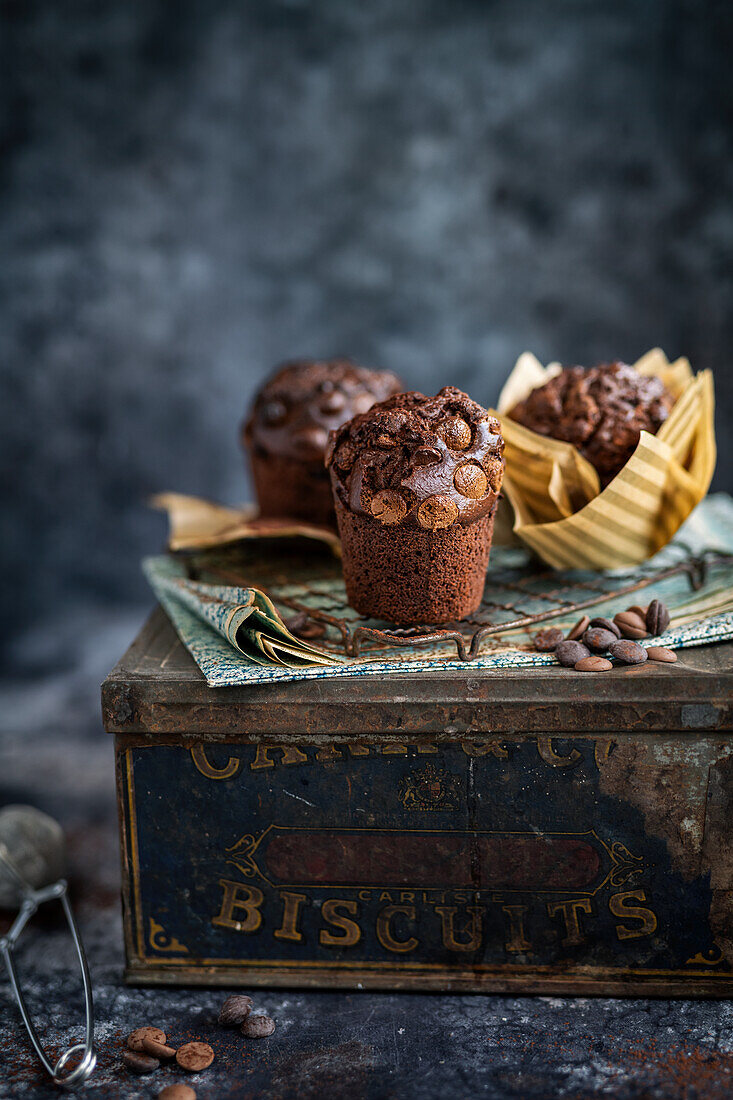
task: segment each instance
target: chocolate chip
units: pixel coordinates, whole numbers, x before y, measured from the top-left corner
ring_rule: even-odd
[[[424,446],[416,449],[411,457],[412,465],[420,467],[433,465],[441,462],[442,458],[440,451],[437,448]]]
[[[449,448],[453,450],[465,450],[470,446],[472,439],[472,432],[468,423],[459,417],[452,417],[445,422],[439,429],[439,433]]]
[[[454,485],[457,491],[469,499],[480,499],[486,494],[488,487],[488,480],[482,468],[476,463],[466,463],[457,469],[454,476]]]
[[[161,1044],[166,1044],[167,1036],[161,1029],[153,1027],[143,1027],[135,1030],[128,1036],[127,1043],[128,1050],[144,1052],[143,1040],[147,1038],[152,1040]]]
[[[326,416],[334,415],[340,412],[344,407],[346,398],[340,391],[335,391],[323,397],[319,404],[320,411]]]
[[[602,627],[590,627],[583,636],[583,642],[592,651],[596,653],[602,653],[608,650],[610,646],[617,638],[616,634]]]
[[[555,648],[555,655],[561,665],[569,668],[575,666],[577,662],[591,655],[589,650],[582,642],[575,640],[563,640]]]
[[[384,525],[396,525],[405,517],[407,510],[407,503],[398,491],[391,489],[382,489],[375,493],[370,504],[370,513]]]
[[[609,648],[611,655],[623,663],[632,665],[644,663],[647,659],[647,651],[635,641],[628,639],[622,639],[613,643]]]
[[[621,634],[620,630],[614,622],[604,617],[598,617],[591,620],[589,625],[592,627],[599,627],[609,631],[614,634],[616,638],[620,638]]]
[[[243,1035],[248,1038],[263,1038],[272,1034],[275,1029],[275,1022],[268,1015],[250,1015],[244,1022],[241,1029]]]
[[[158,1042],[145,1036],[142,1041],[144,1052],[160,1061],[168,1061],[174,1058],[176,1053],[176,1049]]]
[[[502,460],[494,458],[489,459],[485,458],[483,460],[484,464],[483,468],[487,476],[489,486],[493,492],[498,493],[503,479],[504,465]]]
[[[643,638],[648,636],[645,620],[630,610],[615,615],[614,620],[620,631],[622,636],[626,638],[637,639]]]
[[[577,662],[574,666],[577,671],[586,672],[600,672],[612,670],[613,668],[612,662],[600,656],[589,656]]]
[[[139,1052],[135,1050],[126,1050],[123,1054],[122,1058],[123,1062],[127,1069],[136,1074],[143,1075],[151,1073],[158,1069],[160,1064],[158,1060],[145,1053]]]
[[[356,449],[350,441],[346,439],[338,448],[334,456],[334,464],[341,469],[346,471],[350,470],[353,466],[357,456]]]
[[[678,660],[676,653],[671,649],[664,647],[649,647],[646,652],[649,659],[653,661],[667,663],[674,663]]]
[[[657,599],[653,599],[646,612],[646,626],[649,633],[654,636],[658,636],[664,632],[670,624],[670,615],[668,610],[664,603]]]
[[[227,1027],[233,1027],[240,1026],[249,1015],[253,1004],[252,1000],[249,996],[241,995],[231,995],[225,1001],[219,1013],[218,1022],[220,1026]]]
[[[564,641],[564,635],[560,629],[552,627],[548,627],[541,630],[534,636],[533,641],[535,649],[540,652],[553,652],[556,648],[558,644]]]
[[[278,400],[271,400],[262,407],[261,415],[264,422],[270,426],[276,426],[282,423],[285,419],[287,415],[287,408],[283,402]]]
[[[590,625],[590,618],[585,614],[573,627],[567,636],[567,640],[574,641],[581,638]]]
[[[214,1059],[214,1053],[211,1047],[206,1043],[198,1041],[194,1041],[181,1046],[176,1053],[176,1061],[181,1068],[190,1073],[197,1073],[209,1067]]]
[[[188,1086],[183,1084],[174,1084],[164,1087],[158,1094],[158,1100],[196,1100],[196,1094],[194,1090]]]
[[[431,530],[437,530],[449,527],[458,516],[458,506],[448,496],[437,494],[426,498],[418,507],[417,518],[421,527]]]

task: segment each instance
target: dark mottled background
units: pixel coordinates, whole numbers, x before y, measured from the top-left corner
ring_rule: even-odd
[[[112,745],[100,731],[98,683],[133,636],[151,599],[139,572],[139,557],[163,544],[164,523],[143,505],[150,492],[166,487],[237,502],[250,492],[236,438],[239,419],[261,377],[285,356],[341,353],[398,371],[410,385],[430,391],[451,381],[490,402],[520,351],[587,364],[610,356],[633,359],[656,343],[716,372],[721,454],[716,486],[731,488],[733,173],[733,6],[729,0],[431,0],[0,0],[0,461],[2,469],[0,638],[7,643],[0,717],[0,803],[28,800],[59,816],[69,838],[70,874],[95,984],[101,1065],[88,1096],[142,1095],[119,1070],[117,1047],[130,1027],[165,1020],[205,1037],[219,999],[213,993],[122,989]],[[354,1096],[438,1096],[679,1098],[728,1096],[733,1075],[729,1010],[712,1002],[263,994],[257,1001],[277,1018],[277,1035],[248,1054],[247,1072],[228,1076],[226,1057],[196,1089],[201,1097],[241,1094],[242,1081],[264,1097]],[[69,1041],[80,1010],[71,947],[56,924],[29,933],[19,961],[44,1029]],[[27,1100],[50,1098],[0,979],[0,1097]]]
[[[655,343],[717,373],[721,455],[716,487],[731,485],[731,276],[733,157],[731,152],[733,7],[728,3],[546,0],[323,0],[175,0],[13,0],[2,4],[2,125],[0,129],[0,391],[4,472],[1,540],[6,598],[3,636],[22,618],[84,615],[86,606],[147,600],[137,560],[162,542],[163,522],[143,507],[149,492],[166,487],[236,502],[249,494],[236,436],[240,416],[262,375],[285,356],[342,352],[395,370],[417,389],[454,382],[490,402],[520,351],[589,364],[607,356],[633,359]]]

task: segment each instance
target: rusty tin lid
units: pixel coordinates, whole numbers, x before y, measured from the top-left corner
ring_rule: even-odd
[[[179,640],[164,612],[158,607],[102,686],[102,707],[105,730],[117,734],[158,734],[177,737],[194,734],[199,738],[292,738],[360,736],[388,738],[428,735],[433,739],[453,739],[497,733],[565,734],[622,731],[639,733],[680,731],[691,732],[733,731],[733,643],[680,650],[678,664],[652,664],[614,669],[613,673],[586,675],[558,667],[480,671],[466,662],[447,672],[292,682],[247,688],[209,688],[199,670]]]

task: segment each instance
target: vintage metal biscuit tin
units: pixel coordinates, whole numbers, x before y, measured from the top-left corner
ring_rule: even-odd
[[[643,665],[595,678],[555,667],[478,673],[466,662],[445,673],[287,683],[262,687],[210,689],[159,609],[102,687],[104,723],[115,740],[123,879],[126,976],[130,982],[573,993],[727,996],[733,992],[733,645],[682,651],[677,665]]]

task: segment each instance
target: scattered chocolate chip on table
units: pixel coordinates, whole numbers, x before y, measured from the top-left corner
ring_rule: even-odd
[[[672,650],[665,647],[649,647],[646,652],[649,660],[657,662],[668,663],[674,663],[678,661],[677,654]]]
[[[583,642],[589,649],[595,653],[603,653],[607,651],[612,643],[617,640],[617,635],[611,631],[601,627],[590,627],[583,636]]]
[[[149,1055],[162,1061],[170,1061],[175,1057],[176,1049],[146,1036],[142,1039],[143,1050]]]
[[[627,610],[639,616],[642,620],[646,620],[647,608],[639,605],[631,605]]]
[[[625,664],[632,665],[636,665],[646,662],[648,658],[647,652],[644,647],[637,642],[630,639],[620,639],[612,644],[609,648],[610,655]]]
[[[648,632],[653,636],[657,636],[661,634],[666,630],[670,623],[670,615],[666,606],[659,599],[654,599],[649,605],[645,617],[645,621]]]
[[[566,639],[559,643],[555,650],[555,655],[561,665],[565,667],[572,668],[582,659],[592,656],[589,648],[580,641]]]
[[[613,663],[602,656],[592,655],[577,662],[574,667],[577,671],[584,672],[601,672],[613,670]]]
[[[164,1087],[157,1095],[159,1100],[196,1100],[196,1092],[190,1087],[184,1084],[176,1083]]]
[[[590,620],[588,616],[584,614],[576,623],[568,634],[566,640],[573,641],[581,639],[583,635],[590,625]]]
[[[637,640],[648,636],[646,621],[640,616],[630,610],[618,613],[614,617],[614,621],[619,629],[623,637]]]
[[[136,1074],[141,1075],[150,1074],[159,1068],[160,1062],[155,1058],[147,1054],[133,1050],[126,1050],[123,1054],[122,1060],[127,1069]]]
[[[208,1044],[200,1041],[195,1041],[182,1045],[176,1052],[176,1063],[188,1073],[198,1073],[209,1067],[214,1059],[214,1051]]]
[[[613,634],[617,638],[621,638],[621,633],[617,624],[605,617],[596,617],[590,621],[590,627],[595,628],[601,628]]]
[[[241,1029],[243,1035],[248,1038],[263,1038],[271,1035],[275,1029],[275,1023],[273,1019],[266,1015],[250,1015],[244,1022]]]
[[[253,1001],[249,996],[243,995],[231,995],[225,1001],[220,1011],[218,1018],[219,1025],[223,1027],[236,1027],[241,1026],[250,1014],[253,1005]]]
[[[167,1040],[167,1035],[161,1029],[147,1026],[139,1028],[130,1033],[127,1040],[127,1048],[132,1051],[144,1052],[144,1048],[143,1043],[146,1038],[165,1046]]]

